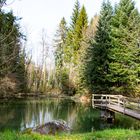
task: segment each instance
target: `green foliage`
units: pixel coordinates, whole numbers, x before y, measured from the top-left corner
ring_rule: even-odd
[[[77,62],[78,55],[79,51],[81,45],[80,44],[83,38],[83,31],[86,30],[86,29],[88,25],[88,19],[86,11],[84,5],[80,10],[80,6],[78,1],[76,1],[75,8],[74,6],[73,13],[71,19],[71,23],[72,23],[70,27],[69,28],[68,33],[66,39],[65,57],[67,63],[71,63],[76,64]]]
[[[84,33],[88,26],[88,17],[84,5],[80,10],[80,6],[78,1],[76,1],[76,3],[74,7],[73,12],[71,19],[71,23],[67,33],[66,40],[64,44],[65,48],[64,46],[64,68],[69,69],[68,74],[67,73],[69,80],[69,86],[68,90],[73,92],[74,94],[75,92],[75,88],[76,88],[79,86],[77,85],[78,81],[78,77],[77,79],[78,74],[79,60],[81,47],[81,43],[83,39]],[[70,94],[72,94],[71,92]]]
[[[84,65],[83,72],[86,86],[88,86],[92,91],[97,92],[108,92],[109,80],[108,82],[107,77],[109,66],[109,56],[108,56],[110,48],[111,48],[110,40],[110,36],[111,27],[110,29],[111,24],[112,10],[111,4],[109,2],[107,3],[103,3],[102,8],[99,19],[97,29],[97,31],[93,41],[92,41],[90,46],[87,51],[87,53],[85,57],[86,60]]]
[[[10,83],[9,87],[13,87],[12,88],[12,91],[17,92],[24,91],[25,91],[26,87],[26,78],[25,61],[26,63],[25,56],[25,51],[24,54],[21,50],[21,44],[22,46],[21,39],[23,43],[24,41],[24,37],[20,31],[20,28],[18,23],[16,22],[20,19],[16,17],[15,17],[12,11],[10,12],[6,12],[3,10],[1,10],[0,13],[0,80],[2,81],[6,81],[2,79],[8,79],[8,80]],[[2,89],[1,92],[8,92],[11,88],[7,89],[9,88],[7,86],[0,83],[0,87]],[[2,7],[5,2],[6,1],[4,1],[0,1]],[[15,86],[15,91],[13,89]],[[2,85],[2,88],[1,86]]]
[[[108,78],[109,80],[112,84],[111,90],[115,92],[122,93],[131,93],[135,92],[140,80],[138,75],[139,71],[140,65],[137,58],[140,51],[140,49],[138,45],[139,41],[140,31],[140,16],[132,0],[121,0],[119,4],[116,9],[115,14],[113,17],[111,25],[111,38],[112,48],[110,54],[110,58],[111,60],[109,66],[109,71]]]
[[[47,86],[47,90],[55,89],[57,84],[55,82],[54,76],[55,75],[51,74],[48,80]]]
[[[62,91],[66,89],[68,86],[68,71],[64,68],[65,62],[64,54],[65,46],[67,31],[66,23],[65,18],[62,18],[61,23],[60,21],[59,27],[56,33],[56,39],[54,40],[55,42],[56,51],[55,52],[55,60],[56,74],[55,72],[56,76],[56,87],[61,89]]]
[[[19,80],[19,91],[22,92],[26,92],[28,90],[27,85],[27,76],[26,61],[26,56],[27,58],[26,53],[24,48],[20,53],[19,56],[19,63],[18,63],[16,71],[18,80]]]
[[[90,46],[87,50],[87,53],[85,57],[86,60],[83,69],[83,73],[84,75],[83,80],[87,86],[91,89],[92,92],[99,93],[113,93],[124,94],[131,93],[131,94],[139,92],[139,72],[140,68],[139,57],[140,47],[139,49],[140,23],[140,16],[132,0],[121,0],[119,4],[115,7],[115,11],[113,12],[111,5],[109,2],[103,4],[97,28],[96,34],[92,41]]]
[[[81,10],[80,7],[78,0],[76,3],[74,7],[73,12],[71,19],[71,24],[68,30],[67,31],[66,23],[64,19],[64,17],[61,21],[59,26],[59,30],[57,32],[57,38],[59,38],[59,40],[57,39],[55,40],[56,48],[57,48],[55,52],[56,71],[56,75],[57,85],[63,92],[69,92],[70,91],[75,92],[74,85],[75,87],[75,81],[77,73],[73,74],[75,72],[72,70],[76,68],[75,64],[78,64],[78,54],[81,47],[81,45],[80,44],[83,38],[83,31],[86,30],[86,29],[88,25],[88,20],[85,8],[84,5]],[[72,93],[70,93],[70,94],[74,94]],[[68,70],[69,69],[71,70]],[[72,76],[74,77],[71,77]]]
[[[68,34],[67,32],[65,47],[66,46],[64,50],[65,54],[64,53],[64,58],[66,63],[69,64],[73,61],[74,61],[73,58],[73,54],[75,53],[74,50],[75,38],[74,33],[75,35],[75,30],[77,22],[80,12],[80,5],[78,0],[77,0],[74,6],[73,11],[71,18],[71,21],[70,26],[68,30]]]
[[[98,15],[95,15],[93,19],[91,21],[89,25],[85,31],[83,33],[83,39],[81,43],[81,48],[79,52],[80,56],[79,54],[79,60],[78,58],[79,64],[78,80],[78,92],[83,93],[89,93],[88,86],[87,88],[86,81],[87,77],[84,76],[86,75],[84,75],[87,69],[86,67],[89,63],[89,56],[90,58],[89,52],[91,44],[92,41],[95,36],[97,28],[99,17]]]
[[[0,26],[1,24],[0,33],[0,40],[1,38],[0,45],[0,54],[1,54],[0,58],[1,68],[1,75],[5,75],[6,74],[10,71],[14,71],[13,72],[16,70],[12,66],[16,64],[16,63],[19,58],[19,54],[18,56],[19,50],[19,40],[20,36],[19,29],[18,25],[14,22],[16,22],[16,17],[14,17],[12,12],[8,13],[0,12]]]
[[[53,47],[56,47],[55,56],[55,64],[57,68],[62,68],[64,64],[64,51],[65,43],[67,32],[67,30],[65,18],[61,18],[63,19],[60,21],[59,27],[56,33],[55,37],[56,39],[54,40],[55,46]]]
[[[3,140],[34,140],[67,140],[82,140],[97,139],[112,140],[117,140],[128,139],[139,140],[140,135],[140,131],[131,130],[117,129],[110,129],[102,131],[97,131],[89,133],[77,134],[64,134],[53,136],[48,136],[36,134],[23,134],[10,131],[5,131],[4,133],[0,133],[0,138]]]
[[[84,5],[81,10],[76,23],[74,32],[73,36],[74,40],[73,45],[74,43],[74,50],[76,51],[80,49],[80,42],[82,41],[83,37],[83,31],[86,30],[86,29],[88,25],[88,19],[86,11]]]
[[[74,6],[74,7],[71,19],[70,29],[72,32],[75,28],[77,22],[78,16],[79,18],[80,8],[80,4],[78,0],[77,0]]]
[[[56,73],[56,77],[58,89],[59,87],[62,92],[68,91],[69,87],[69,82],[68,69],[64,68],[60,68],[62,69],[57,69]]]

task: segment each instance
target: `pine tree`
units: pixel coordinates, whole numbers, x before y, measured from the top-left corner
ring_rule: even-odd
[[[109,83],[107,79],[108,70],[109,64],[109,56],[108,56],[111,45],[110,42],[110,33],[111,27],[110,29],[112,14],[112,8],[110,2],[105,3],[105,1],[102,6],[102,8],[99,19],[96,34],[94,39],[91,43],[91,46],[88,48],[87,53],[85,57],[88,60],[84,61],[86,62],[85,66],[83,70],[84,77],[86,85],[87,86],[95,93],[99,93],[108,92],[109,88],[108,90]]]
[[[131,93],[135,92],[136,88],[137,87],[140,80],[138,76],[138,73],[140,66],[138,61],[136,61],[140,47],[139,49],[138,44],[140,33],[140,16],[132,0],[121,0],[119,4],[116,8],[115,14],[112,20],[111,38],[112,46],[111,54],[110,56],[111,60],[108,78],[112,84],[112,88],[110,89],[114,92],[121,93]]]

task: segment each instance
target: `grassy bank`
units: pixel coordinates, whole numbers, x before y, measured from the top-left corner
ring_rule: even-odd
[[[110,130],[98,131],[90,133],[78,134],[65,134],[53,136],[47,136],[35,134],[22,134],[10,131],[6,131],[2,133],[0,133],[0,140],[140,140],[140,130],[134,131],[136,130],[128,130],[120,129],[116,129],[114,130]]]

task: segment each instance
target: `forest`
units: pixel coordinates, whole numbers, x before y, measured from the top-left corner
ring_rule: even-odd
[[[20,22],[21,18],[14,15],[12,11],[6,12],[3,8],[6,4],[6,0],[0,0],[0,97],[11,97],[19,93],[45,93],[43,94],[57,92],[71,96],[76,94],[85,95],[94,93],[115,94],[121,94],[127,96],[140,96],[140,14],[133,1],[131,0],[120,0],[119,4],[112,6],[109,1],[103,1],[100,13],[96,14],[93,18],[89,20],[85,6],[81,6],[78,0],[76,1],[72,11],[70,24],[69,22],[68,24],[64,16],[62,18],[53,39],[53,43],[55,62],[55,67],[50,71],[48,71],[46,63],[47,52],[47,48],[45,44],[45,39],[42,35],[42,46],[44,51],[42,53],[42,63],[37,65],[32,59],[32,56],[26,52],[26,43],[27,39],[25,33],[21,31]]]
[[[22,139],[29,140],[46,140],[50,139],[55,140],[69,139],[72,140],[105,139],[107,140],[112,139],[116,140],[131,139],[135,140],[140,138],[140,51],[140,10],[137,4],[134,0],[118,0],[116,4],[110,0],[94,1],[93,8],[97,13],[91,16],[88,9],[92,5],[86,1],[84,5],[82,0],[68,1],[63,5],[63,1],[52,0],[50,1],[36,1],[32,0],[28,1],[22,0],[21,4],[15,0],[0,0],[0,139],[5,140],[18,140]],[[42,23],[50,28],[49,24],[53,27],[54,20],[58,22],[52,36],[48,36],[44,27],[40,35],[37,30],[41,29]],[[25,16],[16,14],[15,9],[24,12]],[[68,6],[71,10],[69,19],[64,12],[68,12]],[[32,28],[27,28],[28,24],[23,23],[27,20],[27,23],[32,23],[31,27],[35,27],[38,29]],[[100,10],[96,9],[98,1],[101,5]],[[25,31],[23,25],[27,25],[25,28],[30,30]],[[62,17],[57,17],[59,12]],[[16,5],[10,7],[14,2]],[[39,15],[43,17],[40,21]],[[46,25],[44,19],[47,21],[48,25]],[[46,12],[49,12],[49,19]],[[34,35],[38,33],[38,36]],[[39,11],[43,14],[42,16]]]

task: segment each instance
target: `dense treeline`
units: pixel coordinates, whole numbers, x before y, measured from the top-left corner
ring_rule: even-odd
[[[69,26],[69,28],[66,23],[65,18],[62,18],[61,22],[60,22],[58,31],[57,32],[57,36],[55,36],[55,44],[56,50],[55,54],[56,66],[57,88],[59,88],[65,93],[72,94],[76,92],[80,88],[78,83],[79,81],[79,79],[77,78],[79,74],[78,69],[79,71],[79,62],[81,58],[80,57],[82,52],[81,51],[81,47],[82,49],[81,43],[84,39],[85,36],[84,36],[87,31],[88,23],[88,19],[86,11],[84,5],[81,9],[80,6],[80,5],[78,1],[76,1],[71,18],[71,22]]]
[[[73,95],[76,93],[107,93],[133,95],[140,95],[140,22],[140,15],[132,0],[120,0],[119,4],[112,7],[109,1],[103,2],[100,13],[99,15],[95,15],[89,22],[88,16],[84,5],[81,7],[78,0],[75,3],[72,14],[70,24],[67,23],[64,17],[62,19],[59,24],[58,29],[54,37],[55,59],[55,70],[51,71],[47,71],[47,60],[49,49],[44,31],[42,34],[41,40],[42,50],[41,62],[37,65],[32,62],[31,57],[27,56],[26,50],[23,46],[26,41],[26,38],[20,30],[19,22],[20,18],[15,17],[12,11],[6,13],[3,9],[4,5],[6,5],[6,0],[0,0],[0,94],[3,96],[11,93],[28,92],[47,92],[56,89],[69,95]]]
[[[1,0],[0,3],[0,47],[0,92],[1,96],[6,96],[7,94],[9,95],[14,93],[21,92],[25,91],[27,89],[26,86],[27,85],[26,74],[25,62],[26,57],[24,49],[21,48],[22,45],[25,39],[25,37],[20,31],[20,27],[18,23],[18,22],[20,19],[14,16],[12,12],[13,11],[7,12],[5,12],[2,7],[6,5],[6,1],[5,0]]]
[[[15,17],[12,11],[8,12],[5,11],[4,8],[7,5],[6,0],[0,0],[0,97],[10,97],[17,96],[16,93],[23,93],[32,92],[36,93],[41,92],[46,92],[46,89],[52,88],[47,84],[49,82],[47,69],[46,68],[46,57],[48,52],[46,50],[47,48],[46,43],[46,39],[44,31],[42,31],[41,41],[42,47],[42,57],[41,55],[42,60],[40,64],[36,65],[33,61],[32,63],[32,58],[31,53],[27,55],[26,48],[26,42],[27,38],[26,37],[21,31],[20,25],[19,25],[21,18]]]
[[[64,91],[71,91],[70,93],[74,94],[75,92],[106,93],[110,93],[132,95],[139,95],[140,90],[139,86],[140,78],[140,65],[139,61],[140,51],[140,15],[134,4],[133,0],[120,0],[120,3],[114,7],[112,7],[109,1],[103,2],[100,14],[92,19],[90,23],[88,23],[88,17],[86,13],[85,7],[80,8],[80,5],[78,1],[76,1],[71,18],[71,22],[69,26],[66,24],[65,17],[61,20],[57,34],[57,42],[55,39],[55,45],[56,49],[55,53],[57,82],[57,87]]]
[[[19,25],[21,18],[15,17],[12,11],[8,12],[5,11],[4,8],[7,5],[6,0],[0,0],[0,97],[13,97],[17,96],[16,93],[25,93],[25,94],[22,95],[26,95],[26,93],[38,93],[46,92],[47,90],[51,90],[53,87],[53,80],[51,80],[53,76],[49,77],[48,72],[46,66],[46,60],[48,56],[48,48],[45,30],[42,30],[42,34],[40,42],[41,44],[41,57],[40,55],[41,60],[39,64],[35,64],[32,59],[32,54],[27,54],[26,47],[26,43],[27,39],[23,32],[21,31],[20,24]]]

